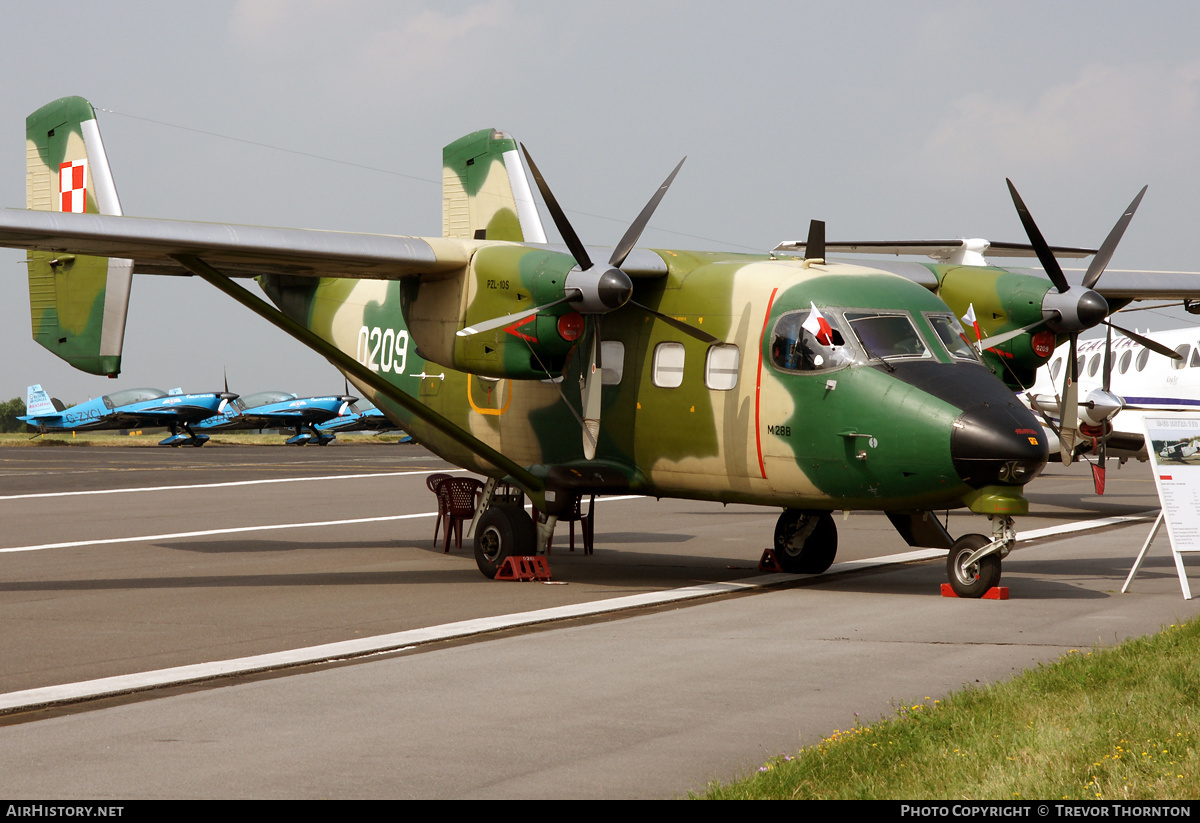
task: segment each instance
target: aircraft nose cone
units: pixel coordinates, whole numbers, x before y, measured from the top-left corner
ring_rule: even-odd
[[[1091,328],[1104,320],[1108,313],[1109,307],[1105,299],[1098,293],[1088,288],[1078,299],[1076,312],[1080,322],[1085,328]]]
[[[983,404],[966,411],[954,421],[951,439],[951,455],[955,469],[964,482],[976,489],[991,485],[1021,486],[1033,479],[1044,467],[1048,458],[1048,446],[1043,430],[1029,411],[1018,404]]]

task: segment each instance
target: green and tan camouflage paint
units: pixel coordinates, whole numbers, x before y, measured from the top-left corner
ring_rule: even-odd
[[[1045,279],[992,267],[928,265],[938,278],[937,295],[961,318],[966,315],[969,307],[973,306],[983,337],[987,337],[1030,325],[1042,318],[1042,300],[1052,287]],[[1025,333],[983,352],[984,361],[994,373],[1012,388],[1020,390],[1033,384],[1036,370],[1047,363],[1052,355],[1040,356],[1033,350],[1031,334]]]
[[[630,306],[605,317],[602,338],[625,346],[621,382],[603,387],[603,423],[596,461],[584,461],[578,420],[581,346],[566,348],[561,383],[470,374],[422,359],[425,342],[406,321],[406,283],[325,279],[317,284],[266,282],[267,292],[291,316],[463,428],[524,466],[556,466],[586,474],[600,467],[622,478],[626,488],[644,493],[803,508],[926,508],[952,501],[970,491],[957,476],[950,455],[949,426],[961,411],[868,365],[808,375],[781,372],[769,361],[768,342],[773,323],[784,313],[810,307],[909,308],[927,339],[936,339],[919,312],[946,310],[932,293],[904,278],[849,265],[812,266],[764,257],[658,251],[670,268],[667,278],[639,281],[636,299],[739,347],[738,381],[731,390],[712,390],[705,385],[705,359],[709,346]],[[536,299],[544,272],[570,269],[568,255],[507,245],[476,242],[471,264],[461,273],[467,294],[488,294],[478,283],[494,273],[493,256],[516,257],[508,274]],[[381,396],[359,387],[428,445],[458,463],[484,469],[467,451],[423,427]],[[651,374],[655,347],[662,341],[680,342],[685,349],[684,380],[678,388],[656,387]],[[838,435],[842,430],[871,435],[875,442],[867,459],[855,459],[860,440]],[[946,369],[980,367],[953,363],[943,351],[938,356]],[[547,311],[546,325],[571,309],[565,306]],[[459,328],[473,316],[471,304],[458,317]],[[544,258],[557,254],[560,259],[553,267]]]
[[[512,184],[506,167],[505,154],[517,151],[516,141],[491,128],[466,135],[443,149],[443,236],[452,238],[504,240],[519,242],[525,240],[518,215]]]
[[[121,353],[130,278],[129,262],[81,255],[59,255],[30,251],[27,258],[33,339],[75,367],[94,374],[115,376],[120,373]],[[84,99],[70,96],[46,105],[27,118],[27,209],[60,211],[59,169],[60,163],[89,159],[86,170],[86,212],[121,213],[107,169],[92,106]],[[88,159],[86,131],[96,134],[91,140],[102,156]],[[107,179],[101,181],[95,179],[101,168]]]

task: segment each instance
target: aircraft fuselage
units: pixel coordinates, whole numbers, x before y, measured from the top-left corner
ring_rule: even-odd
[[[1047,452],[1043,432],[1031,414],[957,341],[948,349],[945,335],[957,324],[948,308],[926,289],[902,277],[846,264],[805,266],[801,261],[760,256],[660,251],[668,276],[635,280],[635,300],[711,334],[721,342],[707,344],[630,305],[603,315],[603,427],[594,461],[583,459],[578,411],[588,332],[562,319],[574,311],[567,303],[508,328],[457,339],[453,333],[478,317],[494,317],[546,302],[574,262],[564,253],[512,244],[478,244],[470,264],[456,277],[425,281],[262,279],[268,294],[293,318],[519,464],[545,468],[549,486],[815,509],[925,509],[955,505],[983,489],[1006,488],[1020,505],[1019,488],[1043,467]],[[426,445],[452,462],[495,475],[496,469],[361,384],[357,386]],[[838,332],[840,345],[821,347],[805,341],[801,326],[814,305]],[[825,353],[797,355],[807,345]]]

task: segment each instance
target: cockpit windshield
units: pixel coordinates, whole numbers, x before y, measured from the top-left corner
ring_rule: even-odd
[[[845,318],[862,344],[868,356],[882,359],[897,358],[930,357],[931,355],[909,316],[902,313],[883,313],[845,312]]]

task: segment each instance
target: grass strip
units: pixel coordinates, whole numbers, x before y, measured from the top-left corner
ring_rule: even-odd
[[[967,799],[994,800],[1047,799],[1096,800],[1200,798],[1200,754],[1197,750],[1200,691],[1200,621],[1194,620],[1113,647],[1070,651],[1057,661],[1031,669],[1010,681],[983,687],[968,687],[939,700],[913,700],[898,706],[894,716],[872,724],[837,730],[817,744],[768,761],[753,775],[728,785],[710,784],[704,799]]]

